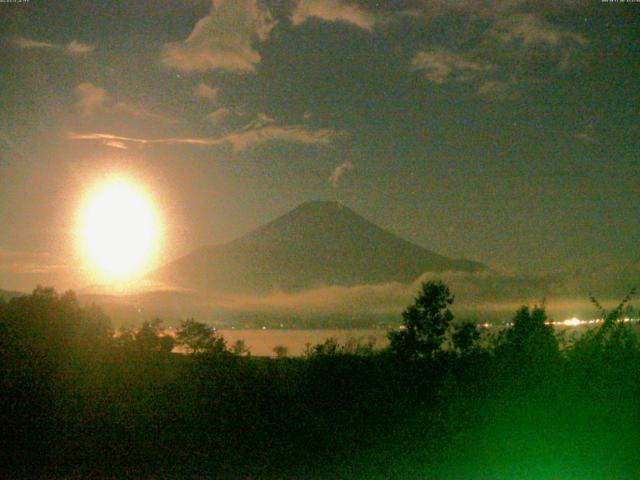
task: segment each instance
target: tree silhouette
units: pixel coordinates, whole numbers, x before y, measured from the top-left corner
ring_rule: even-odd
[[[470,322],[465,322],[456,326],[451,336],[451,338],[454,348],[462,355],[466,355],[471,352],[475,344],[480,338],[480,333],[476,325]]]
[[[171,353],[173,350],[176,344],[176,342],[175,338],[169,335],[165,335],[160,337],[159,342],[159,348],[161,352],[167,353]]]
[[[103,351],[113,344],[113,337],[114,331],[109,317],[96,305],[91,306],[80,309],[80,320],[78,324],[76,340],[81,350],[85,353],[95,353],[98,351]],[[73,303],[77,302],[74,296]]]
[[[545,309],[541,306],[535,306],[532,310],[524,305],[516,314],[511,325],[503,334],[500,350],[520,359],[538,360],[542,363],[559,356],[559,344],[554,334],[553,326],[549,324]]]
[[[47,442],[54,434],[55,419],[65,411],[70,402],[66,402],[65,392],[83,385],[87,385],[105,358],[111,344],[112,332],[108,318],[96,307],[81,307],[72,291],[59,295],[54,289],[38,287],[31,294],[12,298],[0,311],[0,429],[3,433],[0,443],[0,465],[5,465],[4,450],[13,449],[18,452],[28,452]],[[69,395],[75,400],[77,396]]]
[[[96,306],[86,307],[80,306],[74,293],[70,291],[60,295],[52,288],[37,287],[32,294],[13,298],[3,307],[2,320],[7,338],[15,349],[23,355],[49,361],[59,361],[82,352],[95,352],[110,345],[113,332],[109,318]]]
[[[125,350],[132,350],[135,340],[135,331],[131,327],[127,326],[121,326],[114,337],[113,340],[114,347]]]
[[[402,314],[403,320],[403,328],[398,331],[391,331],[388,335],[391,351],[400,357],[405,359],[430,358],[441,349],[448,328],[454,316],[447,306],[452,304],[454,299],[448,287],[441,281],[429,281],[422,284],[420,292],[413,305],[409,306]]]
[[[143,353],[158,352],[161,350],[161,337],[160,333],[161,329],[162,321],[157,318],[151,321],[145,321],[135,335],[134,344],[137,350]]]
[[[216,335],[214,328],[204,323],[198,322],[193,319],[182,320],[181,325],[177,332],[176,337],[177,343],[190,350],[192,354],[203,353],[221,353],[226,351],[226,343],[222,337]]]

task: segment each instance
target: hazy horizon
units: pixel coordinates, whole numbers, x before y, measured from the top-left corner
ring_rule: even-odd
[[[200,248],[141,279],[71,287],[83,301],[100,305],[117,325],[135,325],[153,317],[160,317],[171,325],[184,318],[193,317],[220,325],[308,328],[334,327],[365,328],[379,325],[392,326],[399,321],[402,310],[409,304],[424,281],[443,280],[450,286],[456,297],[454,310],[459,318],[485,322],[506,322],[521,305],[545,304],[551,318],[558,321],[574,317],[593,319],[595,310],[589,298],[592,293],[605,305],[614,306],[632,286],[638,266],[632,265],[630,270],[609,271],[585,270],[577,274],[564,273],[528,275],[496,271],[481,264],[445,258],[416,246],[373,224],[340,202],[308,202],[229,243]]]
[[[640,280],[638,120],[634,99],[640,96],[637,74],[640,20],[634,3],[516,3],[505,0],[451,5],[437,1],[304,0],[285,2],[263,0],[175,2],[162,6],[154,0],[114,8],[98,2],[38,2],[1,4],[2,50],[0,138],[0,289],[30,291],[38,284],[79,291],[114,290],[129,293],[156,288],[195,291],[246,287],[247,291],[216,303],[248,310],[282,308],[304,313],[323,305],[338,313],[370,303],[373,310],[395,310],[410,297],[418,277],[450,279],[461,303],[504,306],[537,301],[588,303],[588,294],[614,302]],[[396,241],[355,219],[360,236],[348,241],[349,225],[334,229],[340,238],[335,254],[349,260],[330,263],[335,238],[308,219],[305,241],[287,240],[286,225],[269,248],[255,245],[242,253],[229,246],[308,201],[339,201],[360,216],[395,236]],[[211,253],[156,284],[147,275],[180,264],[183,257],[201,251]],[[481,263],[490,273],[455,277],[455,273]],[[228,254],[213,253],[209,245],[228,245]],[[366,257],[375,236],[377,253]],[[451,263],[454,258],[480,263]]]

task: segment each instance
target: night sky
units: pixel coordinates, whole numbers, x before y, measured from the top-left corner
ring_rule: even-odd
[[[145,186],[160,206],[167,228],[161,264],[199,246],[231,240],[307,201],[337,198],[361,215],[407,239],[441,254],[480,261],[499,271],[553,272],[589,265],[637,262],[640,257],[640,4],[592,1],[294,0],[198,0],[73,1],[32,0],[27,3],[0,3],[0,288],[31,289],[38,281],[64,288],[82,286],[83,277],[72,240],[77,209],[86,189],[111,172],[123,172]]]

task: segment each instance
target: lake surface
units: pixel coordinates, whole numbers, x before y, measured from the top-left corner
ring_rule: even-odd
[[[263,356],[275,356],[273,351],[276,346],[283,346],[287,348],[289,356],[298,356],[304,354],[307,343],[312,346],[322,343],[329,338],[334,337],[342,345],[351,340],[360,340],[362,344],[367,344],[371,339],[374,343],[374,349],[382,349],[388,345],[387,330],[383,329],[317,329],[313,330],[285,329],[219,329],[216,331],[225,338],[230,349],[237,340],[244,340],[252,355]],[[556,332],[564,332],[567,339],[574,335],[579,336],[589,329],[597,327],[597,323],[583,321],[577,324],[573,324],[572,319],[562,322],[556,322],[554,325]],[[486,328],[495,333],[506,326],[504,325],[478,324],[482,332]],[[637,319],[631,319],[635,329],[639,328]]]
[[[370,339],[374,340],[376,349],[384,348],[388,343],[386,337],[387,331],[382,329],[344,330],[338,330],[324,329],[320,330],[256,329],[220,329],[216,331],[225,338],[230,348],[237,340],[244,340],[252,355],[265,356],[274,356],[273,348],[277,346],[283,346],[287,348],[289,356],[298,356],[303,354],[307,344],[315,345],[323,342],[329,338],[335,337],[341,345],[352,339],[360,339],[364,344]]]

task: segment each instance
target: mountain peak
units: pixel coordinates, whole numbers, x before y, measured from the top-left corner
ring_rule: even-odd
[[[343,203],[337,200],[309,200],[311,201],[306,201],[300,204],[293,210],[290,212],[301,211],[313,212],[322,211],[338,211],[347,208]]]
[[[487,269],[484,265],[466,260],[450,259],[405,240],[369,221],[338,201],[306,201],[289,212],[245,235],[224,245],[205,247],[168,265],[156,272],[156,279],[172,285],[198,290],[247,292],[292,291],[330,285],[348,286],[394,282],[410,283],[425,272],[460,271],[475,271]]]
[[[339,231],[348,236],[354,233],[354,229],[363,229],[368,230],[372,227],[377,229],[379,228],[337,200],[314,200],[301,203],[296,208],[266,224],[238,240],[253,238],[259,236],[266,240],[265,234],[269,233],[279,237],[283,235],[299,238],[306,237],[323,238],[327,241],[335,240],[335,234]]]

